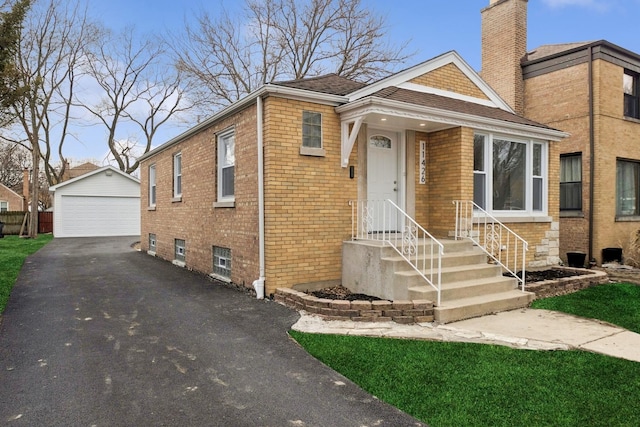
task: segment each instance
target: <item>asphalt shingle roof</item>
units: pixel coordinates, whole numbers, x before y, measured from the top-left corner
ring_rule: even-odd
[[[367,85],[347,78],[339,76],[335,74],[328,74],[322,76],[286,81],[274,82],[271,84],[282,86],[306,90],[330,94],[343,96],[362,88]]]
[[[544,125],[509,112],[496,107],[492,107],[462,100],[426,93],[409,90],[396,87],[389,87],[376,92],[371,96],[381,98],[422,106],[477,116],[506,121],[508,122],[550,129],[552,128]]]

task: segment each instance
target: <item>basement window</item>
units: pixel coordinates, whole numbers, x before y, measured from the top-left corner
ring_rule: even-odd
[[[148,253],[153,254],[157,253],[156,252],[156,234],[152,233],[149,233],[149,248]]]
[[[186,257],[185,240],[181,239],[175,239],[175,244],[174,242],[175,250],[174,263],[184,266],[186,259]]]
[[[230,281],[231,277],[231,266],[232,264],[231,249],[217,246],[213,246],[213,275],[218,278],[228,281]]]

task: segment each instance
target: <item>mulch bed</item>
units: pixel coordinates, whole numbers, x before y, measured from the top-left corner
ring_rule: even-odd
[[[547,270],[533,271],[526,271],[525,278],[527,283],[531,283],[544,281],[549,280],[556,280],[562,278],[579,276],[592,274],[591,272],[571,270],[565,269],[545,269]],[[504,276],[509,276],[511,275],[505,272]],[[521,273],[518,273],[518,277],[521,277]]]
[[[342,286],[334,286],[336,287],[327,288],[315,291],[309,291],[308,293],[318,298],[327,299],[337,300],[360,301],[372,301],[381,300],[381,298],[364,294],[358,293],[353,293],[346,288]]]

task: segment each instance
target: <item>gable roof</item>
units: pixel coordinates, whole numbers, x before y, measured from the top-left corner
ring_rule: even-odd
[[[0,182],[0,187],[4,188],[5,189],[11,193],[12,193],[16,196],[20,198],[23,198],[23,195],[19,194],[10,188],[5,185],[1,183]]]
[[[511,108],[473,69],[456,51],[451,51],[389,76],[349,94],[349,100],[353,101],[371,95],[387,87],[404,85],[415,88],[418,85],[413,85],[409,82],[415,78],[435,70],[448,64],[453,64],[474,84],[485,94],[492,104],[499,108],[512,112]],[[430,92],[453,97],[453,98],[464,99],[471,101],[471,97],[462,96],[454,92],[446,91],[436,91],[432,89]],[[476,102],[481,102],[484,100],[476,99],[472,99]],[[429,91],[429,88],[423,88],[424,91]]]
[[[81,175],[77,177],[49,187],[49,192],[54,192],[59,189],[98,174],[106,171],[118,174],[138,184],[140,183],[140,180],[128,174],[127,174],[112,166],[108,165]]]

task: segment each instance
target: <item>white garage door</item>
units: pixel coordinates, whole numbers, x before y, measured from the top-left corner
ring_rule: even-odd
[[[61,230],[56,230],[56,237],[82,237],[105,236],[140,236],[140,200],[136,197],[99,197],[77,196],[62,196],[60,209],[56,209],[55,215],[60,215],[59,220]]]

